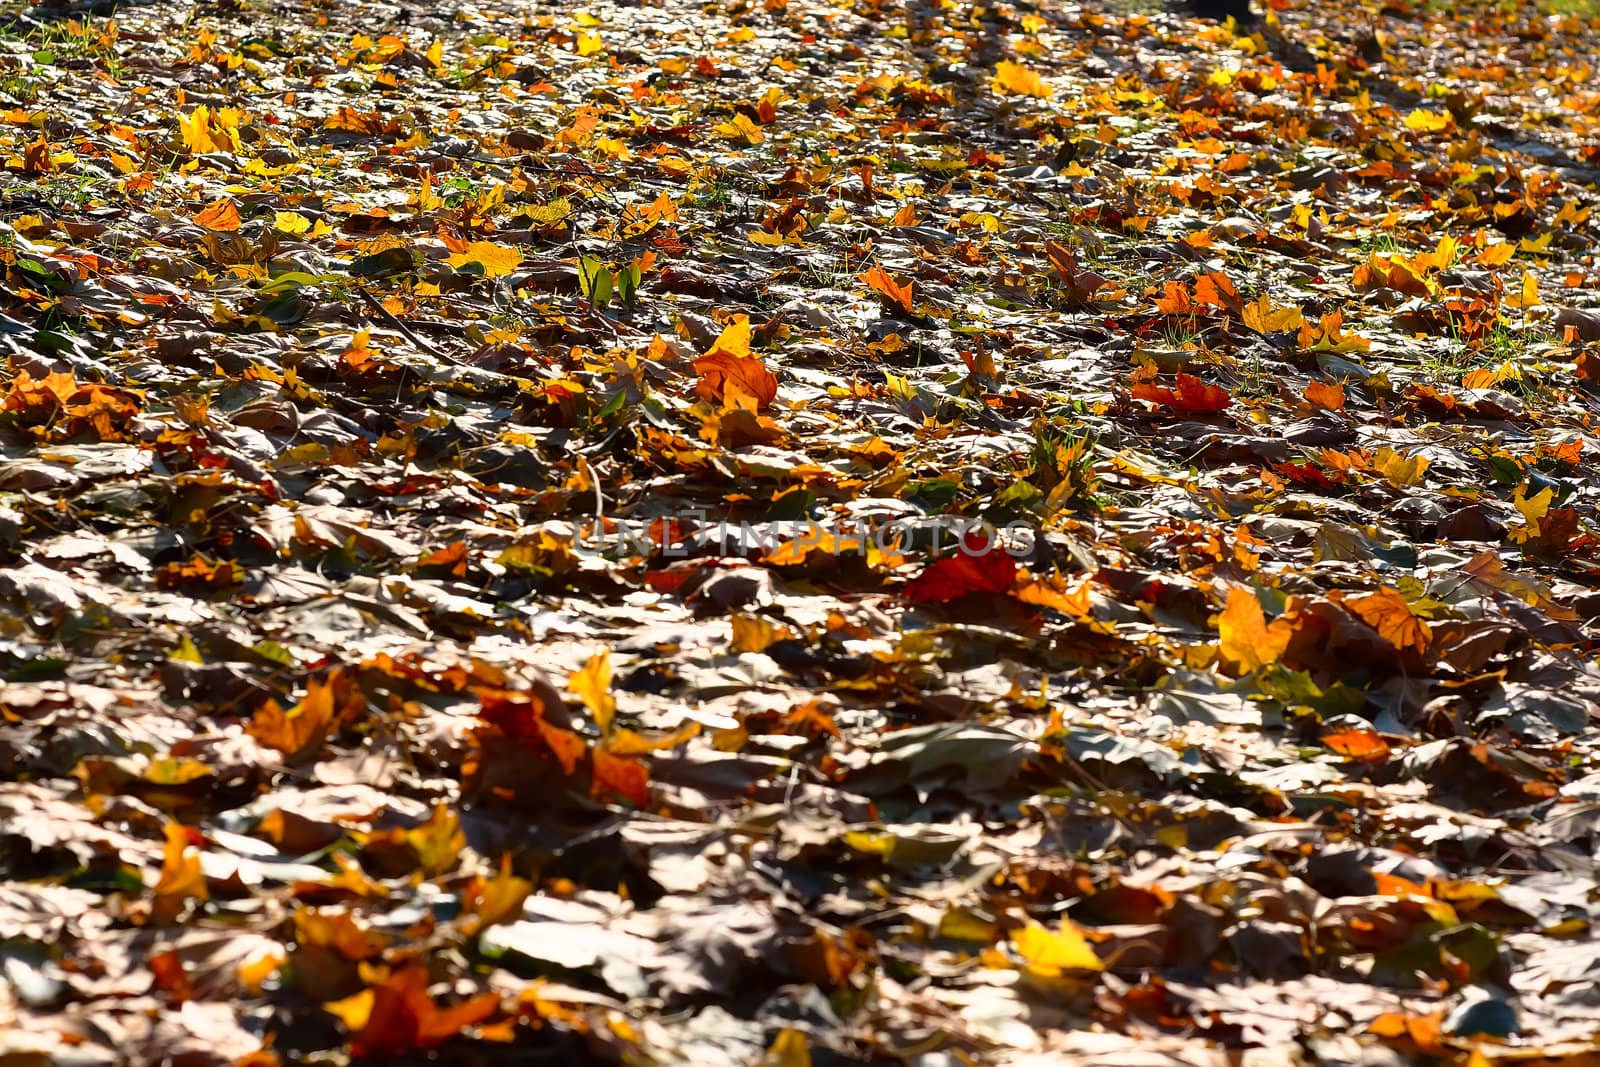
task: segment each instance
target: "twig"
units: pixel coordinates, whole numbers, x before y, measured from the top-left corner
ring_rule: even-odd
[[[420,350],[445,363],[459,367],[466,367],[467,364],[421,339],[410,327],[391,312],[365,288],[356,287],[356,291],[373,311],[382,319],[397,330]]]

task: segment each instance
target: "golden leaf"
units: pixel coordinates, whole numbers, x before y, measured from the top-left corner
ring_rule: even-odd
[[[180,823],[170,822],[165,826],[165,844],[161,871],[153,890],[154,898],[152,917],[159,921],[169,921],[176,918],[188,900],[203,901],[210,899],[198,852],[189,850],[189,833]]]
[[[446,805],[437,805],[429,821],[405,832],[405,838],[415,851],[422,870],[430,877],[451,871],[458,862],[459,854],[466,843],[458,815]]]
[[[458,269],[473,263],[478,264],[486,277],[499,277],[512,274],[522,262],[522,254],[517,248],[486,241],[472,241],[463,252],[448,256],[447,262]]]
[[[1250,672],[1278,661],[1287,647],[1292,631],[1284,620],[1276,620],[1269,626],[1258,598],[1254,592],[1242,586],[1230,588],[1225,608],[1218,618],[1221,655],[1245,672]]]
[[[1264,292],[1256,301],[1243,306],[1242,319],[1247,326],[1262,333],[1284,332],[1292,330],[1299,330],[1304,324],[1303,316],[1299,308],[1294,306],[1276,307]]]
[[[611,692],[612,672],[609,650],[601,649],[589,657],[583,667],[571,675],[568,681],[568,688],[579,697],[591,713],[603,737],[610,735],[616,708],[615,698]]]
[[[732,119],[720,123],[713,127],[712,132],[721,137],[751,145],[760,144],[765,140],[765,134],[759,126],[744,114],[736,114]]]
[[[1451,128],[1455,124],[1452,116],[1447,112],[1441,112],[1418,109],[1409,113],[1404,120],[1404,124],[1408,129],[1426,132],[1440,132]]]
[[[512,875],[510,868],[510,858],[507,854],[502,860],[499,873],[491,879],[477,877],[465,894],[465,911],[477,921],[472,924],[472,931],[476,932],[490,926],[518,918],[522,913],[523,903],[534,887],[530,881]]]
[[[1548,486],[1531,497],[1526,495],[1527,485],[1520,485],[1516,490],[1512,502],[1522,516],[1526,524],[1535,531],[1547,513],[1554,499],[1554,489]]]
[[[803,1032],[791,1027],[780,1032],[758,1063],[756,1067],[811,1067],[812,1063],[808,1040]]]
[[[1418,455],[1407,458],[1388,448],[1382,448],[1372,457],[1372,467],[1396,488],[1405,488],[1417,485],[1421,482],[1430,462],[1426,457]]]
[[[1053,96],[1053,90],[1045,83],[1037,72],[1021,65],[1007,61],[1000,61],[993,80],[996,87],[1012,94],[1048,99]]]
[[[1065,918],[1055,932],[1033,921],[1012,935],[1012,943],[1029,971],[1041,977],[1058,977],[1068,971],[1099,972],[1105,967],[1079,929]]]

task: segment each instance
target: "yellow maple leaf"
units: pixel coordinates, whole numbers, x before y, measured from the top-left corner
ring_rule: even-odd
[[[718,136],[752,145],[764,142],[765,134],[757,124],[744,114],[736,114],[731,119],[715,125],[712,132]]]
[[[1300,308],[1293,306],[1276,307],[1264,292],[1255,302],[1244,305],[1242,316],[1245,325],[1261,333],[1271,333],[1298,330],[1305,324]]]
[[[486,277],[499,277],[512,274],[522,262],[522,254],[517,248],[488,241],[472,241],[465,250],[446,258],[449,264],[459,269],[475,263],[481,268]]]
[[[1512,540],[1521,541],[1537,537],[1543,520],[1546,516],[1554,500],[1554,489],[1548,486],[1530,497],[1526,495],[1527,485],[1521,485],[1516,489],[1512,502],[1524,519],[1525,529],[1512,531]]]
[[[1269,627],[1258,596],[1248,588],[1236,586],[1230,589],[1225,607],[1218,619],[1221,655],[1247,673],[1279,661],[1293,633],[1285,620],[1275,620]]]
[[[499,923],[513,920],[521,916],[524,902],[533,889],[532,883],[511,873],[509,853],[503,857],[498,874],[492,878],[475,877],[472,884],[464,895],[464,910],[476,920],[468,924],[474,932]]]
[[[404,832],[404,838],[416,852],[420,868],[429,876],[436,876],[450,871],[457,865],[460,853],[467,843],[457,814],[444,804],[438,804],[429,821]]]
[[[719,352],[738,358],[747,358],[752,356],[750,349],[752,334],[749,318],[745,315],[738,315],[723,330],[707,352],[708,356]]]
[[[579,56],[585,57],[597,54],[604,50],[604,45],[598,32],[592,31],[587,31],[579,34],[575,42],[574,49]]]
[[[235,108],[223,108],[214,110],[202,104],[188,115],[178,115],[179,131],[184,145],[193,155],[217,152],[229,153],[238,151],[240,144],[238,128],[244,118],[243,112]]]
[[[1058,977],[1069,971],[1099,972],[1105,967],[1080,930],[1068,921],[1064,919],[1059,928],[1053,931],[1038,923],[1030,921],[1025,927],[1012,935],[1012,943],[1029,971],[1041,977]]]
[[[609,650],[603,648],[588,658],[584,666],[569,677],[568,688],[579,697],[590,711],[603,736],[610,735],[617,703],[611,691],[612,672]]]
[[[1053,90],[1045,84],[1038,73],[1024,66],[1008,61],[998,62],[993,82],[996,87],[1012,94],[1048,99],[1053,96]]]
[[[1372,467],[1396,488],[1407,488],[1419,484],[1431,463],[1426,457],[1418,455],[1407,458],[1388,448],[1381,448],[1372,458]]]
[[[812,1067],[812,1058],[810,1052],[808,1039],[802,1031],[789,1026],[780,1033],[757,1063],[757,1067]]]
[[[1516,245],[1503,241],[1486,245],[1478,254],[1477,259],[1480,264],[1487,267],[1501,266],[1510,261],[1516,250]]]
[[[1425,132],[1440,132],[1450,129],[1454,124],[1454,118],[1447,112],[1441,112],[1422,109],[1417,109],[1410,112],[1403,121],[1407,129]]]
[[[1537,278],[1530,272],[1524,270],[1520,286],[1516,292],[1507,293],[1505,302],[1510,306],[1517,307],[1524,310],[1538,306],[1541,302]]]
[[[311,228],[312,222],[304,216],[292,211],[276,211],[274,217],[274,230],[296,236],[306,234]]]

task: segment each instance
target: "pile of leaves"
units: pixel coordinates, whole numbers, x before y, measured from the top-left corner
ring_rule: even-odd
[[[1600,957],[1592,948],[1600,822],[1600,628],[1600,300],[1594,238],[1600,176],[1600,20],[1581,5],[1281,0],[1250,30],[1124,0],[986,5],[797,0],[403,7],[372,0],[157,2],[104,12],[33,9],[0,26],[0,1052],[5,1064],[572,1063],[1242,1063],[1593,1063],[1600,1059]]]

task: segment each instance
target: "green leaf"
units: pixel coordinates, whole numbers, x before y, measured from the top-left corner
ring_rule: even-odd
[[[262,285],[259,291],[262,295],[273,295],[298,289],[302,287],[323,284],[330,279],[325,276],[299,271],[288,271],[274,277]]]
[[[583,295],[596,307],[606,307],[609,303],[615,286],[615,277],[612,273],[598,257],[585,255],[579,258],[580,288]]]
[[[617,290],[623,302],[631,309],[634,305],[637,292],[642,280],[642,273],[637,262],[634,262],[616,272]]]
[[[412,272],[417,264],[410,249],[397,246],[369,255],[359,257],[352,261],[348,269],[350,274],[360,277],[387,277]]]

